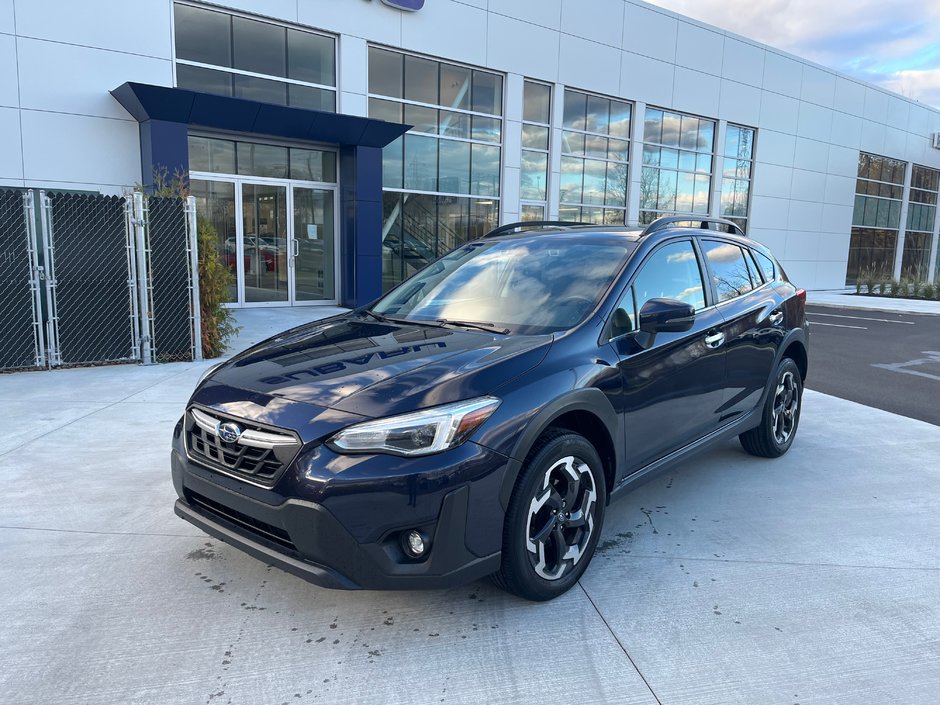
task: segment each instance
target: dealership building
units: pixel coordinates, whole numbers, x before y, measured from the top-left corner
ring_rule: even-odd
[[[200,215],[215,228],[219,249],[235,276],[230,298],[236,306],[366,302],[442,253],[503,223],[540,219],[637,225],[667,213],[729,217],[778,255],[793,282],[810,289],[837,289],[870,275],[937,281],[940,172],[940,111],[754,41],[636,0],[230,0],[220,3],[161,0],[0,0],[0,172],[0,187],[119,194],[162,175],[186,177]]]

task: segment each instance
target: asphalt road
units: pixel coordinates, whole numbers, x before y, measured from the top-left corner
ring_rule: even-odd
[[[940,426],[940,316],[933,315],[892,313],[830,306],[808,305],[807,316],[811,324],[810,361],[807,388],[934,424]]]

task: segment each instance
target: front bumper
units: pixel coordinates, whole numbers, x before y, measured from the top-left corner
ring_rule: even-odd
[[[494,572],[499,568],[503,512],[497,496],[507,461],[503,456],[471,443],[439,455],[410,460],[386,455],[327,457],[324,447],[301,452],[275,486],[267,490],[219,473],[189,459],[177,433],[171,457],[173,481],[179,497],[174,509],[177,515],[211,535],[271,565],[323,587],[346,589],[396,589],[441,588],[469,582]],[[429,552],[423,560],[409,559],[399,547],[398,533],[409,528],[419,528],[432,539]],[[347,471],[325,480],[316,469],[353,458]],[[414,474],[403,474],[407,467],[414,467]]]

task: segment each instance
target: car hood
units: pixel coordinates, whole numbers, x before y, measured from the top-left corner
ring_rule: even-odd
[[[379,321],[350,314],[295,328],[254,346],[225,363],[209,377],[214,382],[271,396],[318,405],[369,417],[379,417],[484,395],[540,363],[552,342],[552,336],[501,335],[462,329]]]

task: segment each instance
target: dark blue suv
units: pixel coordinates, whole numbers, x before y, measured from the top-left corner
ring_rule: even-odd
[[[172,459],[177,514],[216,537],[268,563],[325,587],[382,589],[450,586],[492,574],[503,588],[531,600],[548,600],[568,590],[585,570],[595,550],[609,501],[656,472],[712,444],[737,435],[748,453],[766,457],[782,456],[793,442],[799,422],[808,343],[804,291],[793,286],[769,251],[726,221],[661,218],[644,229],[566,224],[519,232],[521,224],[506,226],[437,260],[369,306],[295,328],[259,344],[212,369],[199,384],[174,432]]]

